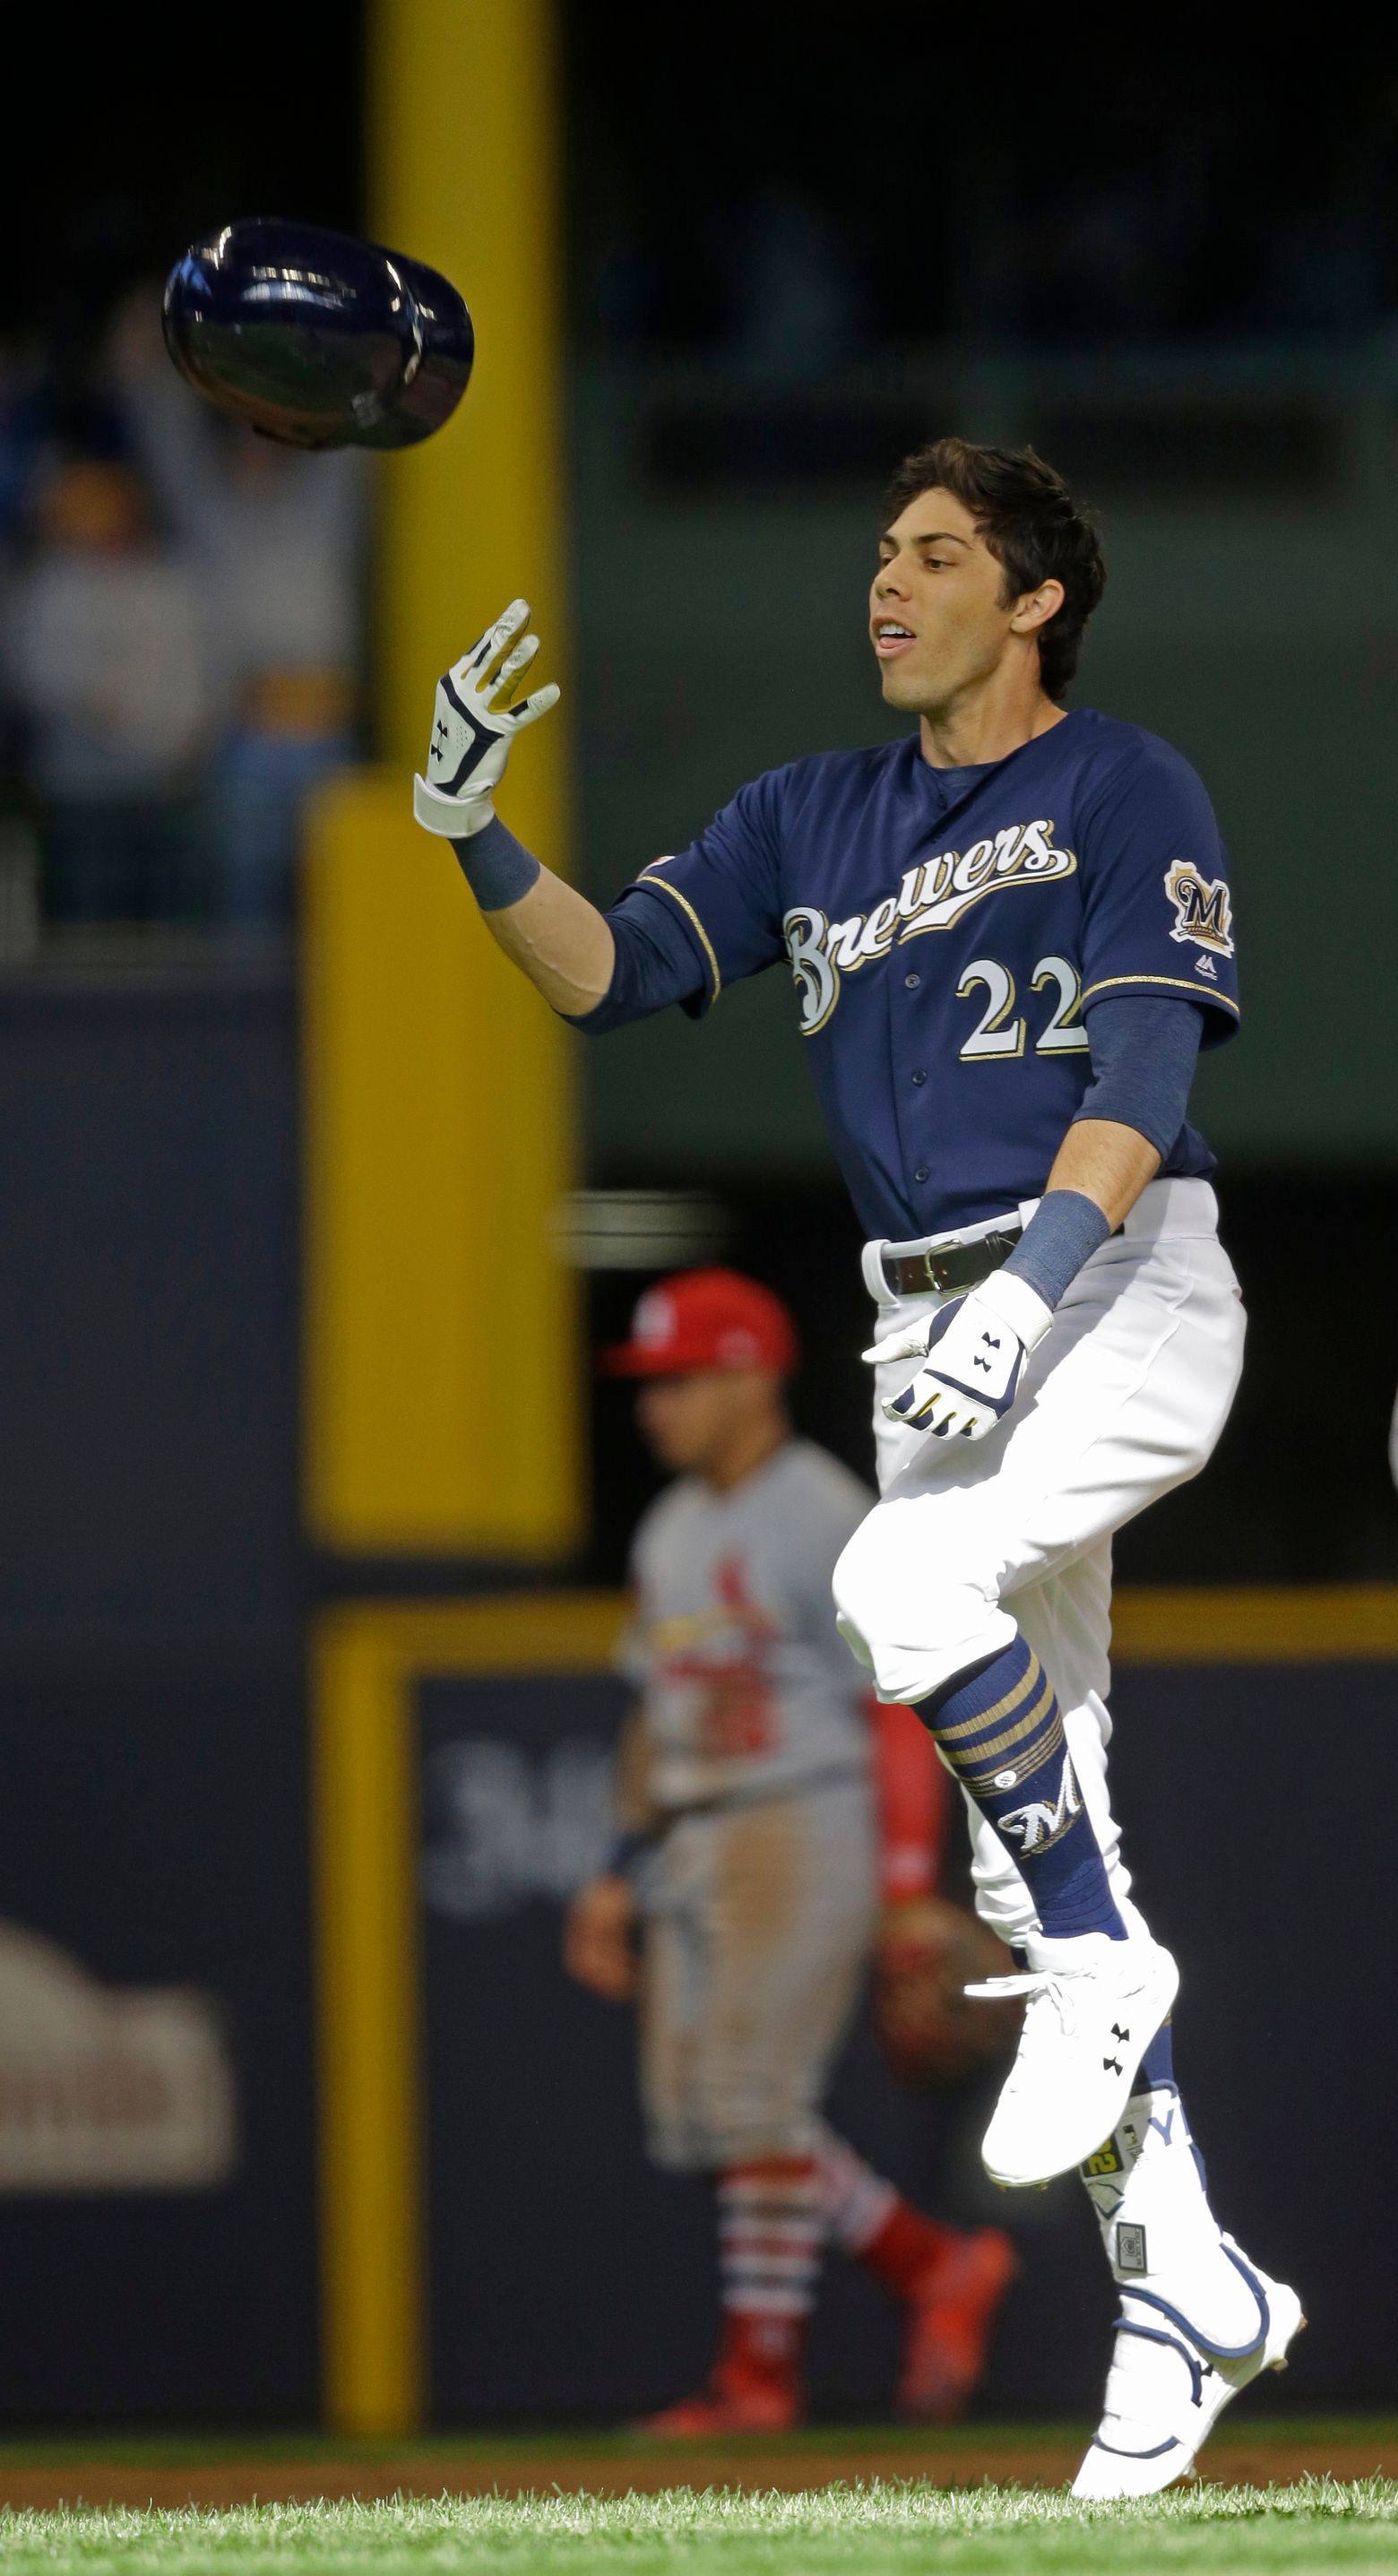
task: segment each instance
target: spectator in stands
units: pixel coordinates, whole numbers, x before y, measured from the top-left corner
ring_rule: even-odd
[[[197,787],[212,731],[214,701],[195,581],[190,567],[154,536],[142,484],[130,467],[112,460],[76,459],[51,465],[37,499],[37,549],[13,585],[5,636],[9,694],[22,724],[24,766],[38,805],[43,838],[46,909],[54,920],[72,922],[178,918],[193,906]]]
[[[216,913],[231,926],[271,925],[290,913],[301,815],[308,790],[354,756],[362,542],[368,459],[356,450],[314,455],[289,450],[222,421],[197,401],[171,370],[160,340],[157,306],[149,288],[130,296],[117,318],[111,347],[134,448],[167,518],[203,570],[216,627],[230,722],[214,772],[212,828]]]
[[[32,483],[43,425],[44,407],[41,357],[34,350],[0,342],[0,548],[8,548],[18,532]]]

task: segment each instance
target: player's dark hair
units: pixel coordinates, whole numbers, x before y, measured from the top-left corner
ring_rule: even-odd
[[[886,500],[888,526],[923,492],[937,487],[949,490],[968,511],[1004,574],[1003,599],[1014,599],[1052,578],[1064,586],[1063,604],[1037,633],[1043,688],[1055,702],[1064,696],[1076,671],[1085,625],[1102,597],[1107,575],[1098,535],[1090,515],[1071,495],[1062,477],[1030,447],[1011,449],[946,436],[906,456],[891,481]]]

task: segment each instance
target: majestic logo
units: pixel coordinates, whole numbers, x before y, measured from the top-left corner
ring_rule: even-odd
[[[1217,955],[1230,958],[1235,954],[1231,932],[1231,907],[1228,886],[1223,879],[1206,881],[1190,862],[1176,860],[1165,876],[1165,889],[1176,911],[1176,923],[1170,934],[1172,941],[1195,944]]]
[[[1023,1852],[1044,1851],[1062,1837],[1081,1810],[1081,1800],[1070,1757],[1065,1753],[1058,1796],[1055,1802],[1034,1801],[997,1819],[997,1830],[1018,1835]]]
[[[897,894],[884,898],[867,913],[835,921],[815,906],[796,906],[784,914],[783,933],[800,1001],[802,1034],[811,1035],[826,1024],[838,1001],[841,978],[887,956],[894,945],[951,926],[984,897],[1010,885],[1035,885],[1075,873],[1078,863],[1074,851],[1052,846],[1053,819],[1044,817],[1026,824],[1015,824],[960,851],[945,851],[905,872]]]

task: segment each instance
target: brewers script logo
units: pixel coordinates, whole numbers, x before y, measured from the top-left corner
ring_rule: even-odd
[[[1076,853],[1052,845],[1053,820],[1045,818],[1013,825],[960,851],[945,851],[905,872],[897,895],[884,898],[867,913],[834,922],[816,906],[795,906],[783,916],[783,933],[799,995],[802,1035],[812,1035],[826,1024],[839,999],[841,977],[887,956],[893,945],[951,926],[986,896],[1012,885],[1035,885],[1076,872]]]
[[[1176,923],[1169,933],[1173,941],[1194,944],[1228,959],[1234,955],[1229,889],[1223,878],[1206,882],[1192,863],[1176,860],[1165,876],[1165,889],[1176,910]]]

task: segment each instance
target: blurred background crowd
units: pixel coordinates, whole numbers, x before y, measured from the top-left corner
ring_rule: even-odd
[[[577,376],[572,458],[582,507],[578,568],[608,547],[607,514],[658,502],[853,500],[866,522],[892,455],[947,420],[1033,434],[1110,508],[1325,497],[1341,467],[1316,379],[1398,367],[1398,74],[1379,37],[1324,59],[1303,82],[1271,82],[1176,35],[1162,47],[1002,51],[988,92],[957,51],[919,30],[888,46],[831,12],[794,35],[789,11],[718,11],[681,84],[622,28],[566,8],[567,329]],[[291,920],[299,812],[313,782],[370,748],[366,591],[371,489],[362,458],[307,461],[227,430],[180,389],[162,358],[156,321],[161,274],[187,238],[229,206],[362,220],[356,13],[347,13],[331,60],[309,29],[279,38],[280,98],[271,109],[236,65],[192,128],[153,80],[111,127],[99,77],[74,101],[71,151],[26,196],[36,254],[0,288],[0,938],[12,954],[47,928],[132,923],[276,933]],[[603,383],[631,392],[630,491],[597,485],[588,428]],[[327,112],[296,122],[299,81]],[[583,766],[597,759],[583,700]],[[605,701],[606,670],[583,685]]]
[[[188,396],[164,356],[159,280],[135,282],[112,312],[76,383],[56,384],[53,349],[9,350],[4,359],[0,464],[5,570],[5,750],[11,809],[2,849],[11,924],[31,910],[55,927],[137,923],[275,932],[289,923],[301,808],[308,788],[353,756],[358,740],[366,470],[362,455],[311,459],[234,431]]]

